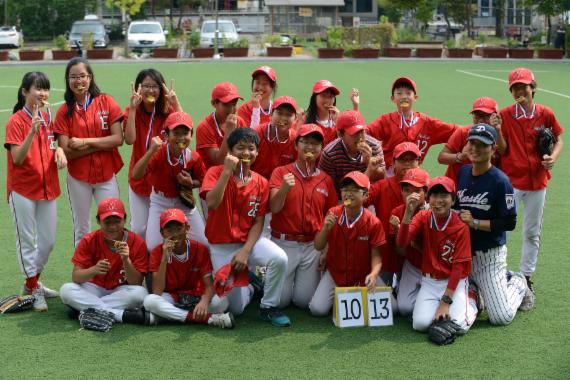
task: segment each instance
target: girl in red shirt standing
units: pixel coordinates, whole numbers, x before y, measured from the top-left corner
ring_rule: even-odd
[[[88,61],[78,57],[69,61],[65,74],[66,81],[65,102],[56,113],[55,131],[58,135],[59,144],[63,149],[69,161],[67,183],[68,191],[74,226],[74,240],[76,246],[84,235],[90,231],[90,213],[92,198],[99,204],[103,199],[111,197],[119,198],[119,190],[115,175],[122,168],[123,163],[117,148],[122,145],[123,141],[121,122],[123,118],[122,110],[112,97],[101,92],[96,84],[93,71]]]
[[[57,207],[55,199],[60,195],[60,190],[57,169],[68,165],[63,150],[55,145],[55,136],[48,102],[50,86],[49,78],[42,72],[28,72],[24,76],[18,90],[17,103],[6,126],[5,147],[7,151],[7,196],[11,208],[16,234],[16,247],[21,271],[25,278],[22,294],[32,294],[35,298],[33,306],[36,311],[47,311],[46,297],[57,297],[59,293],[45,287],[39,282],[39,278],[53,248],[55,241],[57,218]]]
[[[277,75],[274,69],[268,66],[262,66],[255,69],[252,73],[252,97],[250,101],[241,105],[238,110],[238,116],[242,118],[250,128],[254,128],[260,125],[269,123],[273,107],[272,99],[277,91]]]

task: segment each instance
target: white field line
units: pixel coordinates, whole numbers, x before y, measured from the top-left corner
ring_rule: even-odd
[[[469,71],[478,72],[497,72],[504,73],[508,73],[512,70],[502,70],[484,69],[468,69]],[[552,71],[547,71],[533,70],[534,73],[545,73],[550,72]]]
[[[0,88],[9,88],[18,89],[19,87],[20,86],[8,85],[0,85]],[[9,109],[0,109],[0,113],[11,112],[14,110],[11,108]],[[54,88],[49,91],[57,91],[64,92],[65,90],[66,89],[62,89]],[[51,106],[63,104],[64,102],[65,101],[61,101],[59,102],[50,104],[53,105]]]
[[[464,74],[473,76],[485,79],[493,80],[505,83],[508,83],[508,81],[504,79],[497,78],[475,73],[469,71],[461,70],[456,70],[456,71]],[[560,93],[539,87],[538,90],[539,91],[551,94],[569,99],[570,99],[570,95]]]

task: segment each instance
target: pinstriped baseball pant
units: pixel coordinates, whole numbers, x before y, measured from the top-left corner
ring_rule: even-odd
[[[526,291],[526,284],[524,278],[515,274],[507,282],[507,266],[506,262],[507,254],[507,249],[506,244],[486,251],[475,251],[473,257],[471,278],[476,283],[483,298],[489,317],[491,323],[497,325],[506,325],[512,322],[521,303]]]

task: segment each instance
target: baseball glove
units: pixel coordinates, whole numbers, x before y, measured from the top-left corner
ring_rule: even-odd
[[[543,127],[540,130],[536,138],[537,149],[540,155],[541,160],[544,155],[551,155],[553,150],[554,145],[557,139],[553,132],[551,128],[547,128]]]
[[[179,293],[178,296],[178,302],[173,305],[175,306],[182,309],[190,311],[193,311],[196,306],[200,301],[201,297],[188,294],[184,293]]]
[[[110,330],[115,322],[115,318],[113,313],[104,310],[91,308],[88,308],[80,312],[79,317],[80,326],[84,329],[92,330],[102,332],[106,332]]]
[[[456,323],[451,320],[439,320],[432,323],[428,330],[428,338],[433,342],[439,345],[445,345],[453,343],[457,334],[461,329]]]
[[[34,296],[28,295],[21,296],[17,295],[13,295],[8,297],[7,297],[0,300],[0,313],[2,314],[13,313],[27,310],[31,309],[35,300]]]
[[[195,207],[195,201],[192,189],[182,186],[180,186],[179,193],[180,199],[183,205],[184,205],[190,209],[194,209]]]

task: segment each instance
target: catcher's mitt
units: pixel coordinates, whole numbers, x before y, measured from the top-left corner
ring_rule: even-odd
[[[179,293],[178,296],[178,302],[173,305],[175,306],[182,309],[190,311],[193,311],[196,306],[200,301],[201,297],[188,294],[184,293]]]
[[[179,192],[179,196],[182,203],[184,205],[190,209],[194,209],[195,207],[195,201],[192,189],[182,186],[180,186]]]
[[[35,300],[33,296],[29,295],[25,295],[21,296],[17,295],[14,295],[7,297],[0,300],[0,313],[2,314],[13,313],[27,310],[31,309]]]
[[[102,332],[106,332],[110,330],[115,322],[115,318],[113,313],[104,310],[91,308],[88,308],[80,312],[79,317],[80,326],[84,329],[92,330]]]
[[[553,132],[551,128],[547,128],[543,127],[540,130],[536,138],[537,149],[541,159],[545,155],[551,155],[553,150],[554,145],[557,139]]]
[[[432,323],[428,330],[428,338],[433,342],[439,345],[445,345],[453,343],[457,334],[461,329],[456,323],[451,320],[440,320]]]

